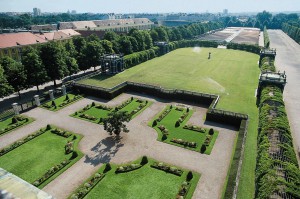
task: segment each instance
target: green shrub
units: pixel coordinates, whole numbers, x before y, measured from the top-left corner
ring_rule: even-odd
[[[105,173],[111,170],[112,169],[110,163],[106,163],[106,164],[105,168],[103,172]]]
[[[77,138],[77,136],[75,135],[73,135],[73,139],[71,140],[76,140]]]
[[[52,128],[50,124],[47,124],[46,129],[47,131],[51,129]]]
[[[73,151],[72,153],[72,157],[71,155],[70,160],[72,160],[76,158],[77,156],[78,158],[78,154],[77,151]]]
[[[65,99],[66,101],[69,100],[69,97],[67,93]]]
[[[95,102],[92,102],[92,106],[94,107],[95,106]]]
[[[186,111],[187,112],[189,112],[189,106]]]
[[[193,174],[192,171],[189,171],[186,177],[186,180],[189,181],[193,178]]]
[[[213,135],[214,133],[214,132],[213,128],[210,128],[209,133],[209,135]]]
[[[148,159],[147,156],[143,156],[141,161],[141,165],[144,165],[148,163]]]
[[[203,153],[206,151],[206,145],[204,143],[201,147],[200,152]]]
[[[16,116],[15,115],[12,119],[12,123],[14,124],[18,123],[18,120]]]
[[[56,105],[55,101],[52,101],[51,105],[55,107],[56,107]]]
[[[167,139],[167,135],[165,134],[163,134],[162,139],[162,141],[165,141]]]
[[[178,119],[175,124],[175,127],[179,127],[180,125],[180,121]]]
[[[157,120],[154,120],[152,126],[153,127],[157,125]]]

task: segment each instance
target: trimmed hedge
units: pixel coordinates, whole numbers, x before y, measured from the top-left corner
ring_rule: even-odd
[[[229,43],[228,45],[227,43],[227,49],[232,49],[245,51],[257,54],[260,54],[261,49],[258,45],[242,44],[233,43]]]
[[[137,65],[146,61],[154,58],[158,56],[159,51],[159,47],[153,47],[150,49],[139,52],[134,53],[124,56],[124,58],[125,68],[129,68],[133,66]]]
[[[173,138],[172,137],[171,142],[176,143],[182,145],[186,147],[196,148],[197,147],[197,143],[193,142],[186,141],[181,139]]]
[[[264,36],[264,46],[265,48],[269,48],[270,46],[270,42],[269,37],[266,26],[264,28],[264,34],[263,32]]]
[[[157,163],[159,162],[155,162],[150,166],[153,168],[155,168],[166,172],[169,173],[179,176],[180,176],[184,173],[183,172],[182,170],[177,168],[177,167],[167,165],[167,164],[161,162]]]
[[[12,123],[5,128],[4,129],[0,129],[0,135],[3,134],[4,134],[23,125],[27,123],[28,121],[29,123],[29,118],[26,117],[21,115],[16,115],[18,116],[14,116],[11,118],[12,122]]]
[[[143,166],[140,164],[128,164],[130,165],[126,165],[117,167],[117,168],[115,172],[116,173],[124,173],[129,172],[140,168]]]

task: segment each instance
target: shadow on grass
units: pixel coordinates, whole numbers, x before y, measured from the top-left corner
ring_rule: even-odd
[[[238,131],[239,129],[239,128],[234,126],[220,123],[209,121],[205,120],[204,125],[208,126],[209,128],[209,126],[214,127],[223,128],[221,129],[226,129],[234,131]]]
[[[88,163],[95,166],[100,164],[101,163],[105,163],[110,162],[111,158],[115,156],[115,155],[122,146],[124,146],[125,145],[121,143],[122,137],[112,136],[108,137],[107,137],[99,142],[93,147],[90,149],[97,154],[93,155],[95,156],[91,156],[87,155],[86,154],[84,163]]]

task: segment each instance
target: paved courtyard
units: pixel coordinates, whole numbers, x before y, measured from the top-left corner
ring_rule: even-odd
[[[300,151],[300,123],[299,119],[300,107],[300,94],[299,90],[300,86],[300,56],[299,58],[300,52],[300,45],[298,44],[281,30],[269,30],[268,33],[269,33],[270,41],[271,48],[276,48],[277,55],[275,61],[276,68],[282,72],[285,71],[287,75],[287,84],[283,94],[288,116],[289,122],[291,127],[294,145],[296,150]],[[298,158],[299,161],[299,155]]]
[[[235,138],[237,134],[235,130],[230,127],[225,127],[221,125],[216,125],[208,123],[204,123],[203,119],[207,109],[191,105],[195,112],[188,123],[192,123],[202,126],[219,130],[219,135],[210,156],[157,141],[157,134],[155,130],[147,126],[148,122],[169,103],[175,104],[179,102],[171,102],[147,96],[142,96],[125,93],[110,101],[103,100],[91,97],[85,98],[57,112],[53,112],[40,108],[36,108],[24,114],[37,120],[30,124],[5,135],[0,137],[0,149],[27,135],[49,124],[52,124],[65,129],[84,135],[79,145],[80,150],[84,153],[83,157],[66,171],[59,176],[42,189],[56,198],[65,198],[90,176],[100,168],[102,164],[110,161],[117,164],[132,161],[144,155],[171,164],[191,170],[196,171],[201,174],[201,177],[194,194],[193,198],[202,199],[206,198],[209,199],[220,198],[222,193],[225,180],[229,166]],[[94,101],[104,103],[112,106],[118,104],[132,96],[146,99],[155,102],[127,124],[130,132],[121,134],[121,139],[117,140],[105,132],[102,126],[68,116],[81,108]]]

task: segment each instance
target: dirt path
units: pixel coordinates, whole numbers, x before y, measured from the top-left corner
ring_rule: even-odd
[[[229,166],[232,149],[236,133],[231,130],[225,129],[221,127],[216,127],[220,132],[213,149],[211,155],[202,154],[171,145],[156,141],[157,135],[155,130],[147,126],[148,121],[152,118],[167,105],[164,101],[151,98],[146,98],[154,103],[131,121],[128,125],[130,133],[122,135],[122,139],[119,141],[115,140],[106,133],[102,126],[67,116],[93,101],[98,101],[112,105],[118,104],[131,97],[133,94],[124,94],[110,101],[92,99],[83,99],[55,113],[38,107],[25,114],[36,119],[35,122],[4,136],[0,137],[0,148],[13,142],[17,139],[29,134],[35,131],[49,123],[74,132],[85,135],[79,145],[80,150],[86,155],[82,158],[66,171],[46,186],[43,190],[51,194],[57,198],[65,198],[73,191],[87,178],[99,168],[102,164],[110,161],[114,163],[122,163],[134,160],[144,155],[151,157],[158,160],[201,173],[201,177],[194,194],[193,198],[197,199],[212,198],[220,198],[222,193],[224,183]],[[202,119],[206,109],[194,106],[195,112],[189,122],[204,126]]]
[[[269,30],[268,33],[269,33],[271,48],[276,48],[277,52],[276,58],[275,60],[276,68],[282,72],[285,71],[287,75],[287,84],[283,94],[287,112],[292,132],[293,140],[295,147],[296,152],[298,148],[300,152],[300,122],[299,118],[300,108],[300,94],[299,90],[300,86],[300,56],[299,58],[300,52],[300,45],[298,44],[287,35],[280,30]],[[299,161],[299,155],[298,157],[298,163]]]

